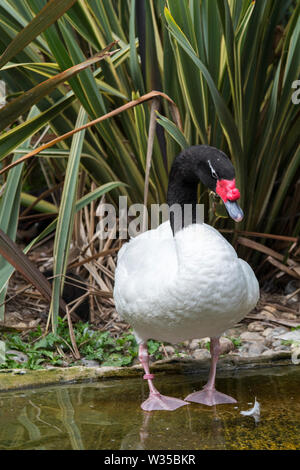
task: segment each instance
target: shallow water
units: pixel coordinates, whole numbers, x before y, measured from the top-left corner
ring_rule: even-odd
[[[217,389],[234,397],[239,401],[236,405],[220,405],[216,407],[208,407],[203,405],[191,404],[172,412],[163,411],[148,413],[140,410],[140,404],[147,396],[147,385],[139,379],[106,380],[101,382],[75,385],[48,387],[38,389],[0,393],[0,449],[122,449],[126,450],[141,449],[155,450],[170,449],[176,450],[219,449],[300,449],[300,368],[285,366],[253,371],[219,372],[217,380]],[[192,391],[200,389],[204,385],[205,379],[202,375],[168,375],[156,378],[156,385],[162,393],[183,398]],[[240,410],[247,410],[253,406],[256,397],[261,406],[261,417],[257,424],[251,416],[244,417],[240,414]]]

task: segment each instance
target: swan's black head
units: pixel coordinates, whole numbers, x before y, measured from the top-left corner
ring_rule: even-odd
[[[174,160],[170,173],[167,199],[170,206],[175,203],[183,204],[188,203],[195,202],[198,183],[200,181],[211,190],[220,196],[224,203],[230,217],[237,222],[241,221],[243,217],[243,213],[236,201],[240,198],[240,193],[235,184],[235,170],[230,160],[225,153],[213,147],[205,145],[197,145],[184,150]]]

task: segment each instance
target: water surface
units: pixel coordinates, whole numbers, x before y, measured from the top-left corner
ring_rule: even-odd
[[[122,449],[126,450],[143,449],[154,450],[171,449],[175,450],[228,449],[300,449],[300,368],[286,366],[252,371],[242,371],[218,373],[217,388],[221,391],[235,397],[239,402],[235,405],[220,405],[216,407],[207,407],[203,405],[191,404],[172,412],[163,411],[148,413],[140,410],[140,404],[147,396],[147,385],[140,379],[105,380],[95,383],[50,387],[28,390],[0,393],[0,449]],[[160,391],[165,394],[182,398],[203,386],[205,381],[204,375],[165,375],[157,378],[155,382]],[[260,421],[256,424],[253,417],[245,417],[240,414],[240,410],[247,410],[253,406],[255,396],[261,405]]]

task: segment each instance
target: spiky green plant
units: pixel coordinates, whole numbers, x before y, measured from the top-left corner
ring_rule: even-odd
[[[1,76],[7,83],[9,92],[19,94],[42,82],[45,77],[52,77],[60,70],[65,70],[102,49],[113,40],[119,40],[119,51],[93,71],[87,70],[69,80],[71,90],[67,93],[63,83],[36,102],[41,114],[0,136],[1,159],[49,122],[54,133],[61,134],[73,128],[81,104],[92,119],[136,96],[159,86],[179,105],[184,127],[184,138],[168,120],[159,117],[159,122],[167,131],[163,139],[155,140],[149,191],[149,203],[165,200],[168,169],[176,152],[184,145],[207,143],[221,148],[230,153],[236,167],[246,209],[245,228],[276,230],[276,218],[282,216],[284,201],[299,165],[299,150],[297,146],[297,121],[299,106],[292,104],[293,83],[299,76],[299,2],[272,0],[257,2],[249,0],[183,0],[128,2],[91,0],[66,1],[54,2],[60,6],[53,10],[53,1],[39,0],[12,1],[4,0],[0,5],[1,31],[2,67]],[[129,184],[127,191],[131,201],[142,201],[146,158],[147,136],[150,114],[146,106],[127,113],[117,120],[97,125],[95,131],[87,131],[82,151],[93,158],[84,157],[81,162],[99,184],[116,178]],[[40,22],[38,29],[23,26],[34,22],[38,16],[46,17],[43,7],[49,10],[48,20]],[[161,104],[162,113],[170,118],[166,104]],[[14,118],[24,117],[22,108],[19,108],[20,117],[15,113]],[[65,151],[70,146],[66,142],[60,145]],[[60,16],[55,25],[49,23]],[[12,47],[12,38],[18,47]],[[140,44],[138,49],[137,36],[138,32]]]
[[[292,102],[293,83],[299,77],[300,69],[299,51],[300,43],[300,5],[298,1],[283,31],[279,28],[288,10],[289,2],[270,1],[258,2],[244,1],[240,2],[223,0],[196,2],[169,0],[164,10],[182,90],[189,107],[188,119],[192,121],[194,129],[200,141],[220,147],[229,152],[236,168],[238,182],[242,189],[242,202],[247,216],[242,226],[248,230],[280,231],[276,225],[286,195],[299,167],[300,152],[297,128],[300,108]]]

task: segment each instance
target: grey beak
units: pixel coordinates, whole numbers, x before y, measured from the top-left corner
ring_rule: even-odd
[[[228,200],[227,202],[224,202],[226,209],[230,217],[237,222],[239,222],[243,219],[244,215],[243,211],[237,203],[236,201],[232,201]]]

